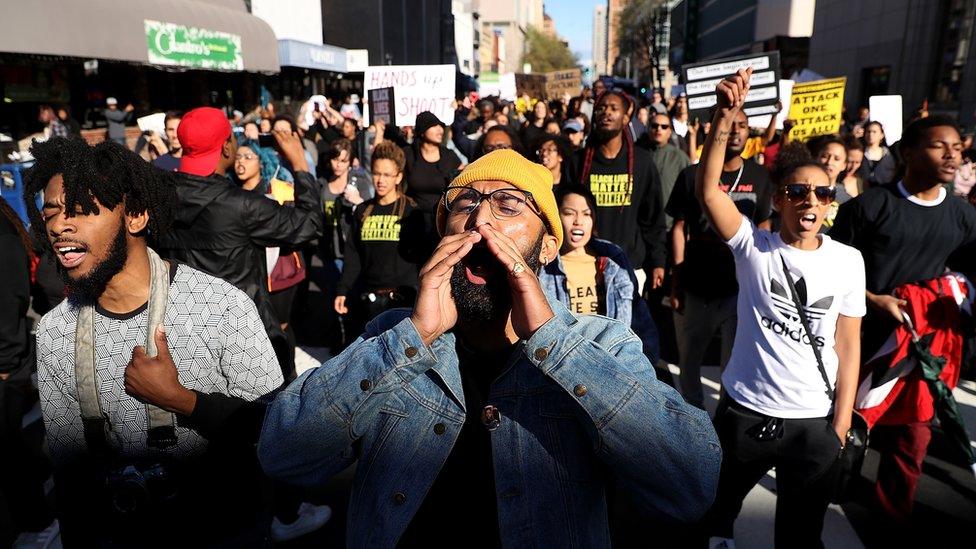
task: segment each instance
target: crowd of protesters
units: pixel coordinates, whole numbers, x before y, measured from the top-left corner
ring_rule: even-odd
[[[601,546],[623,541],[620,511],[659,524],[693,524],[682,544],[734,548],[733,525],[748,491],[774,466],[778,474],[776,545],[818,546],[838,460],[861,397],[867,363],[895,361],[907,326],[937,330],[947,357],[941,380],[953,388],[963,368],[960,312],[944,311],[941,323],[926,315],[935,305],[910,289],[922,285],[964,302],[973,290],[947,269],[974,275],[976,154],[952,119],[925,115],[909,122],[900,143],[887,144],[883,126],[862,109],[835,134],[791,143],[790,126],[751,129],[743,107],[751,71],[721,81],[716,109],[696,118],[685,96],[635,98],[598,80],[575,97],[506,101],[469,94],[457,100],[453,120],[422,111],[408,128],[363,120],[358,95],[336,102],[314,95],[293,113],[273,102],[244,114],[205,107],[165,113],[165,135],[145,133],[132,151],[125,146],[124,125],[133,110],[108,101],[109,139],[92,147],[76,136],[68,112],[40,109],[47,139],[32,145],[35,166],[26,174],[26,199],[43,196],[41,209],[30,208],[31,235],[5,206],[0,212],[0,243],[4,249],[0,373],[2,463],[25,474],[3,478],[4,536],[43,531],[54,517],[67,546],[178,544],[191,529],[201,544],[249,545],[297,538],[323,526],[332,510],[309,502],[312,491],[357,462],[345,535],[349,546],[407,547],[445,538],[444,523],[460,526],[484,545]],[[872,402],[872,443],[882,456],[871,500],[891,520],[908,521],[938,404],[918,370],[887,381],[889,392]],[[32,403],[30,376],[35,370],[57,503],[52,509],[43,496],[44,468],[31,462],[31,446],[19,424]],[[295,321],[307,315],[335,358],[303,373],[297,372]],[[713,419],[708,417],[700,374],[716,336],[723,392]],[[31,292],[44,307],[33,345],[26,318]],[[326,297],[320,310],[308,310],[313,286]]]

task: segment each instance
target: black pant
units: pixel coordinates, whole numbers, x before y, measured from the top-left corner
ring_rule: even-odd
[[[11,544],[20,532],[42,530],[54,519],[53,510],[47,505],[43,485],[49,473],[47,461],[41,456],[40,441],[33,442],[22,427],[23,418],[37,400],[37,395],[30,383],[31,368],[24,367],[14,372],[7,380],[0,380],[0,548]]]
[[[714,422],[723,452],[718,492],[714,504],[705,517],[708,535],[732,538],[734,522],[748,493],[772,466],[776,468],[777,501],[775,523],[775,546],[780,547],[823,547],[821,536],[835,462],[841,446],[829,418],[783,419],[781,435],[770,440],[758,440],[746,432],[772,419],[739,405],[726,396],[719,405]]]

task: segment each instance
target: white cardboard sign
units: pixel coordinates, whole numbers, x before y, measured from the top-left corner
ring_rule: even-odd
[[[871,96],[869,99],[870,121],[879,121],[883,127],[886,142],[890,145],[900,140],[903,129],[903,124],[902,95],[880,95],[878,96]]]
[[[417,114],[424,111],[430,111],[446,124],[452,124],[454,117],[452,103],[455,98],[455,65],[389,65],[387,66],[367,66],[364,75],[364,86],[366,91],[382,88],[393,87],[396,104],[395,118],[398,126],[414,126]]]

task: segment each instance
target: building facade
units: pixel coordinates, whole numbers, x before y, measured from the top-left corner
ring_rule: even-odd
[[[976,16],[976,2],[968,0],[888,0],[881,2],[858,0],[819,0],[816,7],[814,30],[810,45],[810,69],[826,76],[847,76],[845,105],[849,111],[866,104],[871,95],[901,94],[905,113],[907,119],[925,104],[929,111],[958,116],[962,124],[973,125],[976,105],[976,54],[974,41],[974,20]]]
[[[594,7],[592,39],[593,73],[594,77],[608,73],[608,66],[607,55],[608,57],[607,42],[608,37],[607,28],[607,6],[601,4]]]
[[[323,42],[349,49],[368,49],[370,63],[376,65],[388,64],[401,65],[436,64],[453,64],[457,62],[455,48],[455,36],[453,27],[452,4],[449,0],[403,0],[397,3],[381,0],[366,0],[355,2],[344,0],[321,0]]]
[[[670,63],[676,72],[684,64],[765,51],[779,50],[781,58],[781,73],[787,77],[806,66],[810,37],[813,32],[814,12],[820,3],[814,0],[682,0],[671,9]]]
[[[504,69],[500,69],[495,72],[523,72],[522,59],[527,47],[525,35],[530,25],[544,30],[544,13],[542,0],[479,0],[476,7],[482,29],[482,41],[486,38],[493,40],[495,48],[502,47],[495,58],[499,60],[504,59]],[[482,62],[486,57],[482,56]]]

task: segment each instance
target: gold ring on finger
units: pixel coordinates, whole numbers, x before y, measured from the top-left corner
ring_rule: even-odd
[[[513,276],[517,276],[525,271],[525,267],[523,263],[519,262],[516,262],[509,273]]]

